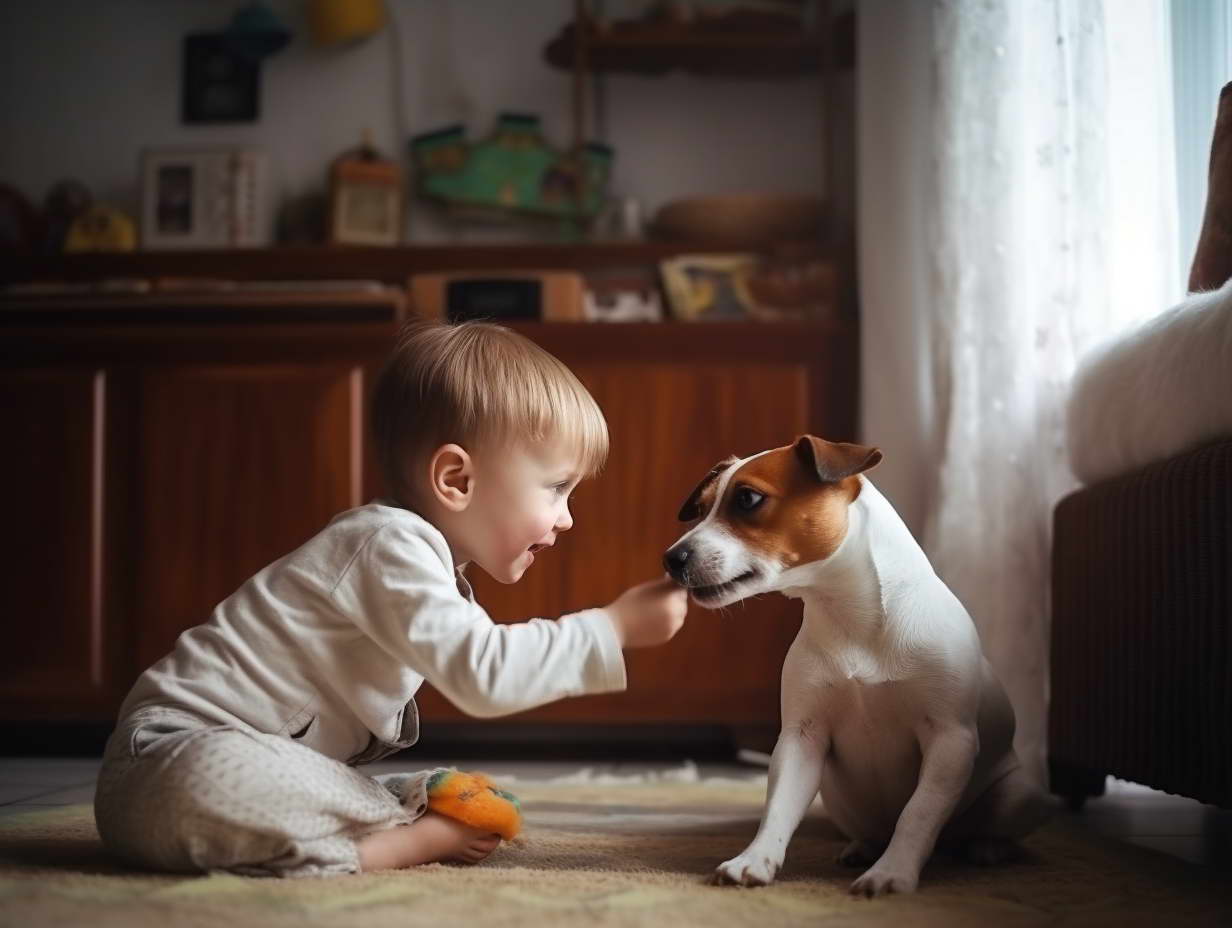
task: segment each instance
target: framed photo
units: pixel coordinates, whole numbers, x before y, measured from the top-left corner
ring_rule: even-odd
[[[237,54],[221,34],[192,34],[184,37],[181,106],[181,118],[184,123],[212,123],[251,122],[257,120],[259,109],[259,62]]]
[[[399,243],[401,228],[401,190],[393,186],[360,183],[341,183],[334,192],[332,242],[350,244],[393,245]]]
[[[141,155],[142,203],[140,228],[142,248],[149,249],[198,248],[265,245],[269,239],[266,193],[266,160],[263,152],[253,149],[208,148],[204,149],[146,149]]]
[[[660,269],[672,316],[683,321],[749,319],[766,322],[832,318],[837,315],[837,282],[832,262],[813,256],[763,258],[752,254],[690,255],[664,260]]]
[[[334,244],[375,245],[396,245],[401,239],[403,220],[403,191],[401,170],[395,162],[377,157],[373,149],[364,145],[359,155],[348,153],[335,161],[331,169],[330,216],[330,242]]]
[[[671,314],[680,321],[719,321],[752,318],[757,310],[748,288],[748,282],[758,265],[758,256],[750,254],[726,255],[684,255],[664,260],[659,266]]]

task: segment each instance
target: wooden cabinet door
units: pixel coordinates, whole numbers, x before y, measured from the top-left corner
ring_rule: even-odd
[[[136,551],[140,552],[135,595],[135,673],[167,653],[182,630],[206,620],[214,606],[259,569],[307,541],[337,513],[361,503],[364,486],[363,437],[363,368],[350,364],[205,363],[146,368],[140,375],[138,430],[140,488]]]
[[[612,450],[606,470],[582,492],[575,507],[576,526],[556,557],[555,578],[544,571],[526,593],[551,602],[554,612],[609,601],[631,584],[662,575],[661,555],[686,528],[675,515],[694,486],[715,463],[732,454],[742,456],[784,443],[808,429],[808,373],[801,365],[749,362],[641,363],[587,363],[575,366],[578,374],[602,406],[609,421]],[[691,604],[684,629],[666,646],[627,652],[628,690],[623,694],[562,702],[542,710],[572,721],[600,718],[611,721],[754,723],[777,719],[781,666],[799,623],[800,604],[769,595],[715,612]]]
[[[366,393],[392,342],[401,301],[382,295],[318,295],[177,299],[42,301],[18,311],[9,306],[0,333],[0,422],[6,442],[0,468],[9,497],[0,647],[0,719],[110,721],[139,672],[166,653],[182,630],[206,620],[215,605],[261,567],[296,548],[340,512],[381,492],[365,428]]]
[[[519,621],[534,615],[552,616],[609,601],[630,585],[662,574],[661,555],[684,530],[675,515],[690,491],[713,464],[732,453],[742,456],[791,442],[797,435],[814,430],[833,438],[848,438],[846,407],[853,395],[831,393],[855,367],[847,356],[831,359],[833,350],[849,351],[851,345],[793,344],[787,334],[755,333],[762,344],[741,347],[739,333],[698,331],[597,332],[593,326],[573,340],[555,330],[529,328],[528,332],[569,364],[603,407],[611,432],[611,453],[604,472],[578,489],[572,506],[576,525],[513,586],[500,586],[475,569],[470,577],[480,601],[497,621]],[[799,625],[800,604],[773,593],[714,613],[691,604],[685,629],[664,647],[627,652],[629,685],[626,693],[568,699],[521,715],[525,721],[582,723],[683,722],[760,725],[777,723],[781,666]],[[464,716],[427,686],[418,699],[424,719],[457,721]],[[636,339],[643,334],[650,337],[640,351]]]
[[[106,622],[103,569],[106,378],[103,371],[87,366],[0,369],[0,418],[7,449],[0,457],[0,472],[6,492],[4,582],[0,587],[0,611],[4,615],[0,644],[0,701],[6,718],[74,717],[103,699],[111,685],[104,654],[112,630]]]

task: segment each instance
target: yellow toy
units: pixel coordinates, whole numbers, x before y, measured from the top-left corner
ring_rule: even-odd
[[[64,248],[66,252],[131,251],[136,247],[136,232],[134,222],[118,209],[101,204],[95,204],[74,218],[68,230]]]
[[[516,837],[521,828],[521,812],[519,800],[512,794],[495,786],[485,775],[443,769],[429,778],[427,785],[428,805],[429,809],[480,830],[497,834],[507,841]]]

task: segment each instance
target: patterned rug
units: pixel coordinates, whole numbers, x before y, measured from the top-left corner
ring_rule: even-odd
[[[751,889],[707,885],[714,865],[741,851],[756,829],[765,785],[682,777],[646,782],[509,782],[525,803],[526,829],[520,844],[504,846],[477,868],[433,865],[407,871],[313,880],[256,879],[224,875],[188,877],[128,872],[107,857],[98,840],[89,806],[71,806],[0,819],[0,926],[61,926],[281,928],[345,925],[349,928],[489,926],[680,926],[772,928],[776,926],[997,926],[1109,926],[1232,925],[1232,891],[1213,874],[1165,855],[1091,835],[1064,815],[1026,841],[1019,860],[987,869],[939,858],[929,863],[917,894],[862,901],[849,896],[845,889],[857,873],[834,862],[843,841],[818,807],[806,819],[791,846],[780,880],[771,887]]]

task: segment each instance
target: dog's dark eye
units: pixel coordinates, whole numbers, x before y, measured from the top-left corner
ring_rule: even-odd
[[[764,501],[765,495],[747,487],[738,487],[733,496],[733,500],[736,507],[743,511],[751,511],[757,508]]]

